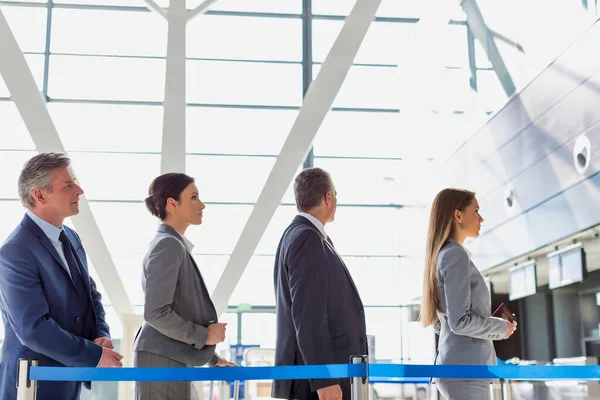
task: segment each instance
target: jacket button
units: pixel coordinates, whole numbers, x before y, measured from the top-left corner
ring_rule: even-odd
[[[81,319],[80,317],[76,317],[75,320],[76,323],[78,323],[82,320]]]
[[[367,342],[367,339],[365,338],[361,338],[361,342],[364,344],[368,343]]]
[[[191,344],[192,348],[193,347],[197,346],[195,344]]]

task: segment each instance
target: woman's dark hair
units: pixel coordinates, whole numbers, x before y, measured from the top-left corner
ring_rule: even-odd
[[[166,204],[168,199],[171,198],[179,202],[181,193],[192,183],[194,183],[194,178],[182,173],[166,173],[155,178],[152,182],[149,188],[149,194],[145,201],[146,206],[150,213],[160,219],[161,221],[166,219],[167,215],[166,210]]]

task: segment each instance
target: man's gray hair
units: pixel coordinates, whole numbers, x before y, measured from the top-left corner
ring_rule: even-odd
[[[34,189],[41,189],[52,192],[52,172],[54,169],[68,167],[71,165],[71,160],[66,154],[58,153],[40,153],[27,161],[22,170],[18,180],[18,188],[20,199],[24,207],[30,209],[35,206],[35,200],[33,194]]]
[[[326,193],[333,190],[333,183],[330,174],[321,168],[315,167],[313,168],[308,168],[299,173],[294,182],[294,190],[297,208],[301,212],[306,212],[320,205],[321,202]]]

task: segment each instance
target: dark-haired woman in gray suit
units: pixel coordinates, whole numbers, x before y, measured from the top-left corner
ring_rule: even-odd
[[[225,340],[226,324],[217,322],[217,314],[201,274],[191,254],[193,245],[183,236],[189,225],[201,225],[205,206],[199,198],[198,191],[193,178],[181,173],[169,173],[157,177],[151,184],[146,204],[148,210],[162,221],[143,261],[142,285],[145,293],[144,322],[134,345],[134,366],[139,367],[182,367],[207,365],[214,366],[232,366],[235,365],[215,355],[215,345]],[[189,400],[192,396],[191,382],[136,382],[135,392],[137,400]]]
[[[426,251],[426,260],[421,312],[421,319],[425,326],[435,325],[440,336],[438,354],[435,364],[496,365],[496,356],[492,340],[508,339],[516,329],[516,324],[491,316],[491,306],[489,292],[482,276],[470,259],[470,254],[463,244],[466,238],[479,236],[480,227],[483,219],[479,214],[479,205],[473,192],[456,189],[444,189],[435,198],[431,211]],[[445,400],[484,400],[490,398],[490,380],[435,379],[436,385]]]

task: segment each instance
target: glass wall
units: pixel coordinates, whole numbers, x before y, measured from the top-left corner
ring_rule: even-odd
[[[482,50],[468,51],[474,43],[458,5],[449,23],[438,27],[435,48],[421,47],[415,26],[426,10],[420,1],[384,0],[333,106],[316,135],[312,158],[305,163],[330,170],[337,188],[339,205],[336,221],[326,229],[350,269],[365,304],[369,334],[376,335],[376,355],[378,359],[431,362],[431,331],[422,329],[405,306],[420,296],[423,250],[430,194],[426,188],[429,175],[479,124],[507,100]],[[141,260],[158,225],[142,204],[151,180],[160,173],[161,145],[167,27],[164,19],[135,0],[39,0],[24,2],[0,0],[0,5],[31,68],[65,148],[69,152],[91,208],[132,303],[142,305]],[[206,208],[203,226],[189,229],[188,237],[195,244],[194,255],[210,290],[214,289],[301,106],[308,77],[316,77],[354,2],[350,0],[254,0],[221,0],[187,25],[187,172],[196,178]],[[241,304],[262,308],[260,313],[227,314],[230,343],[274,345],[274,297],[272,281],[274,256],[280,236],[295,214],[293,194],[289,188],[230,299],[231,311]],[[0,241],[5,239],[23,216],[15,185],[21,165],[36,152],[34,144],[0,77],[0,209],[5,217],[0,225]],[[115,339],[120,339],[120,325],[106,295],[105,300]],[[302,13],[312,2],[312,14]],[[201,2],[188,0],[190,9]]]

